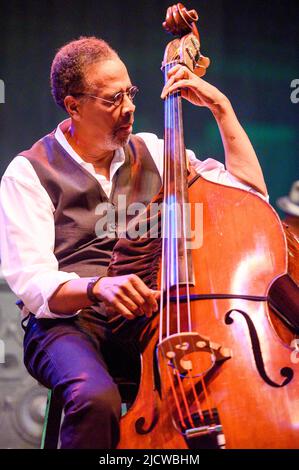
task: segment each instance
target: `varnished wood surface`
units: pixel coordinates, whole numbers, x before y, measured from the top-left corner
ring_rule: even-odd
[[[219,413],[228,448],[299,448],[299,387],[298,382],[299,364],[292,362],[290,342],[292,337],[278,319],[280,331],[285,330],[285,335],[277,334],[270,319],[267,303],[238,299],[197,300],[191,303],[192,330],[208,338],[213,342],[231,350],[233,356],[222,364],[207,382],[209,396]],[[273,279],[287,272],[287,259],[286,242],[280,221],[273,209],[260,198],[249,193],[209,182],[200,177],[189,189],[189,201],[196,201],[203,204],[203,245],[192,252],[196,285],[190,289],[192,294],[227,293],[239,295],[266,296]],[[154,375],[152,366],[158,337],[158,315],[146,333],[150,338],[144,351],[141,381],[138,395],[133,406],[121,421],[121,437],[119,448],[186,448],[185,440],[174,428],[172,421],[172,399],[167,377],[167,367],[162,359],[159,364],[162,386],[162,397],[155,389]],[[254,328],[266,380],[258,369],[254,353],[258,349],[253,343],[245,317],[236,310],[245,312]],[[284,379],[279,372],[286,367],[293,370],[294,376],[288,385],[280,387]],[[141,434],[136,432],[136,422],[144,417],[144,430],[152,426],[151,430]],[[196,352],[192,357],[195,369],[200,367],[200,353]],[[208,406],[201,392],[198,397],[203,410]],[[233,309],[231,325],[225,322],[227,312]]]

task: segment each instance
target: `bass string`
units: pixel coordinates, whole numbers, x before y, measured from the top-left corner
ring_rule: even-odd
[[[165,200],[167,202],[168,193],[167,193],[169,185],[169,146],[169,98],[167,97],[164,102],[164,127],[165,131],[164,140],[164,157],[163,180],[164,193],[163,197],[162,214],[162,229],[161,233],[162,239],[162,247],[161,270],[161,290],[160,313],[159,344],[163,341],[164,325],[164,291],[166,294],[166,311],[167,313],[169,307],[168,303],[169,299],[167,294],[169,281],[169,272],[167,268],[167,263],[168,263],[166,250],[167,222],[168,213],[167,215]],[[169,325],[168,323],[169,317],[166,313],[166,336],[169,336]],[[168,65],[166,65],[164,71],[166,81],[168,70]]]
[[[161,273],[161,289],[160,312],[159,341],[160,344],[163,340],[164,324],[164,291],[166,291],[166,311],[168,307],[167,302],[168,299],[167,294],[168,286],[167,278],[168,276],[166,250],[165,240],[167,216],[165,208],[165,197],[167,197],[166,193],[168,186],[168,165],[169,145],[169,136],[168,123],[169,119],[168,112],[168,96],[164,103],[164,127],[165,131],[164,140],[164,156],[163,179],[163,184],[164,190],[162,210],[162,227],[161,231],[162,241]],[[165,78],[168,72],[167,64],[164,70]],[[168,326],[166,323],[166,332],[168,331]],[[166,281],[164,274],[166,268]],[[166,315],[166,322],[168,317]]]
[[[165,200],[169,204],[165,206],[166,232],[166,236],[167,240],[164,240],[164,249],[166,246],[166,253],[167,273],[172,273],[173,276],[168,275],[166,285],[167,307],[166,311],[167,317],[167,337],[170,333],[170,281],[174,279],[175,283],[176,313],[177,333],[181,332],[180,278],[179,261],[179,241],[183,252],[182,267],[184,271],[183,276],[186,288],[187,323],[188,325],[187,330],[192,331],[191,316],[188,259],[187,252],[186,227],[185,188],[186,181],[184,181],[186,160],[185,149],[183,141],[182,107],[181,98],[181,93],[177,91],[168,96],[165,103],[166,109],[166,121],[165,125],[167,138],[166,149],[166,195]],[[168,64],[165,69],[166,75],[173,64]],[[171,208],[174,212],[171,216]],[[175,155],[175,159],[170,158]],[[180,171],[180,177],[177,175]],[[173,186],[170,185],[172,180]],[[178,199],[179,194],[182,196]]]
[[[181,141],[177,142],[174,128],[179,130],[178,136],[182,131],[181,108],[180,92],[176,92],[167,97],[165,101],[165,150],[164,173],[164,199],[162,237],[163,241],[162,252],[162,260],[163,272],[166,272],[166,277],[162,276],[162,280],[161,291],[166,293],[166,336],[170,336],[170,312],[171,308],[170,295],[171,280],[175,279],[177,323],[177,332],[181,333],[181,317],[179,289],[180,282],[179,275],[179,240],[178,236],[182,237],[183,241],[183,264],[185,272],[186,287],[187,291],[188,319],[188,330],[191,331],[191,322],[190,299],[188,272],[188,265],[186,241],[186,219],[184,201],[177,201],[177,194],[184,195],[183,181],[181,177],[181,188],[178,187],[177,168],[180,168],[183,175],[183,169],[184,147]],[[161,317],[160,315],[161,327],[163,324],[163,300],[162,296],[161,303]],[[165,68],[165,81],[169,70],[174,64],[167,64]],[[171,160],[171,155],[178,155],[178,164]],[[171,217],[171,208],[174,214]],[[162,335],[163,327],[160,331]],[[170,185],[173,180],[173,186]],[[178,225],[180,220],[180,228]],[[174,229],[175,233],[171,233]]]
[[[166,337],[170,336],[170,313],[171,309],[170,294],[170,288],[172,276],[171,263],[174,263],[173,255],[177,255],[177,250],[173,249],[173,242],[175,239],[171,234],[173,218],[171,218],[170,207],[173,202],[172,195],[176,194],[174,189],[176,185],[176,181],[173,161],[171,161],[171,157],[172,153],[175,149],[175,140],[173,131],[175,123],[174,120],[174,94],[168,95],[165,101],[165,120],[164,165],[164,189],[163,210],[162,247],[162,261],[161,290],[163,294],[165,290],[166,312],[166,317],[165,321],[166,331]],[[164,305],[164,295],[161,299],[160,318],[160,343],[163,339],[164,327],[163,309]],[[168,63],[164,70],[166,83],[168,72],[172,65]],[[174,187],[171,186],[171,181],[173,181]]]
[[[183,131],[182,118],[182,108],[180,92],[176,92],[165,98],[165,137],[164,178],[164,196],[162,238],[163,242],[162,251],[162,274],[166,269],[166,281],[163,273],[161,277],[161,292],[166,291],[166,337],[170,336],[170,316],[171,312],[170,291],[170,262],[176,262],[175,270],[175,279],[177,326],[177,333],[181,333],[181,318],[178,262],[179,256],[178,236],[173,236],[172,230],[175,226],[175,234],[183,237],[183,263],[186,286],[188,325],[188,330],[192,332],[188,263],[187,246],[186,214],[184,197],[185,191],[184,178],[178,179],[177,170],[179,168],[183,177],[185,173],[185,168],[186,160],[185,148],[182,139],[177,139],[174,130],[178,129],[178,135],[182,136]],[[177,379],[177,388],[174,383],[168,366],[167,367],[171,388],[178,414],[183,427],[188,426],[184,419],[183,407],[189,420],[193,426],[191,410],[191,405],[189,401],[187,391],[183,385],[186,381],[181,376],[177,368],[173,371]],[[197,411],[202,420],[203,416],[198,398],[195,391],[195,382],[190,371],[188,371],[188,381],[191,385],[192,394],[196,405]],[[160,310],[160,343],[163,339],[163,322],[164,303],[162,294]],[[171,219],[169,202],[173,202],[174,215]],[[165,68],[165,81],[168,72],[172,65],[168,64]],[[171,161],[171,155],[178,156],[178,165],[175,159]],[[180,228],[182,232],[178,233],[178,228],[179,219],[181,223]],[[178,193],[183,197],[177,202]],[[203,383],[204,395],[208,395]],[[182,213],[177,214],[178,208]]]
[[[171,200],[171,205],[166,208],[169,214],[169,220],[171,216],[171,224],[169,227],[168,236],[169,234],[168,242],[169,252],[170,250],[169,261],[172,265],[170,270],[173,274],[172,278],[175,282],[175,287],[176,309],[175,309],[177,328],[176,332],[181,334],[181,314],[179,290],[179,235],[180,237],[178,224],[179,222],[179,216],[178,212],[181,201],[178,200],[178,193],[179,195],[177,168],[178,159],[180,159],[180,146],[179,137],[180,137],[178,125],[178,110],[179,92],[174,92],[170,98],[170,116],[172,140],[171,145],[172,154],[173,159],[171,159],[171,169],[173,185],[172,190],[172,197],[167,200]],[[170,285],[167,294],[170,298]],[[172,314],[174,310],[172,306]]]
[[[175,211],[181,211],[175,214],[176,227],[176,254],[175,258],[176,262],[176,279],[177,329],[179,334],[181,331],[180,319],[181,317],[179,281],[180,283],[178,266],[179,258],[178,254],[179,250],[178,244],[181,236],[183,244],[183,255],[184,279],[186,283],[187,310],[188,318],[188,331],[192,331],[191,318],[189,280],[188,260],[187,255],[186,228],[185,197],[185,170],[186,160],[185,148],[183,140],[182,105],[181,94],[179,91],[174,93],[171,102],[170,116],[172,125],[171,130],[177,129],[177,135],[180,137],[176,140],[174,131],[172,132],[173,138],[172,144],[173,154],[177,157],[173,163],[173,167],[174,195],[180,194],[181,198],[175,206]],[[189,370],[188,379],[194,399],[190,401],[190,396],[188,392],[186,376],[182,378],[177,367],[174,371],[177,382],[177,387],[171,387],[176,391],[175,403],[178,404],[177,409],[179,416],[185,416],[192,427],[196,427],[192,419],[191,404],[195,401],[197,411],[200,417],[203,416],[199,401],[195,391],[195,381]],[[183,419],[184,427],[188,427],[186,419]],[[181,223],[180,230],[178,234],[178,223],[179,219]],[[180,172],[180,179],[178,176],[178,169]],[[179,394],[181,400],[177,399]],[[182,346],[181,338],[180,342]]]
[[[188,253],[187,248],[186,211],[185,203],[187,202],[184,197],[185,195],[185,189],[186,181],[184,181],[185,176],[186,160],[186,154],[183,137],[182,105],[181,93],[179,94],[177,102],[178,108],[178,133],[181,139],[180,144],[179,160],[181,177],[181,188],[182,200],[180,205],[181,215],[181,226],[182,232],[181,234],[183,242],[183,264],[185,272],[184,278],[186,282],[186,300],[188,323],[188,331],[192,332],[191,311],[190,293],[189,284]],[[191,224],[191,212],[189,219]],[[190,228],[190,234],[191,232],[191,226]]]

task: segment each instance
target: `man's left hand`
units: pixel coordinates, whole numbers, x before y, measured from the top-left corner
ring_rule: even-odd
[[[171,69],[168,73],[168,80],[162,91],[161,98],[164,99],[169,94],[181,88],[181,95],[186,99],[195,105],[207,107],[213,111],[213,108],[224,101],[229,101],[223,93],[222,93],[215,87],[199,77],[192,72],[185,66],[178,64]]]

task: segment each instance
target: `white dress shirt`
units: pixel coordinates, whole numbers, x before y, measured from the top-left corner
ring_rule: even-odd
[[[11,161],[2,178],[0,193],[0,240],[2,271],[11,289],[24,302],[23,317],[31,310],[38,318],[56,318],[61,316],[49,310],[48,300],[60,285],[65,282],[79,277],[75,272],[69,273],[59,270],[58,261],[54,254],[55,236],[54,218],[53,214],[55,209],[47,192],[42,185],[30,162],[23,155],[19,155]],[[99,182],[105,192],[109,196],[112,186],[112,179],[115,173],[125,160],[125,155],[122,148],[115,151],[114,156],[111,162],[109,179],[95,172],[93,165],[84,161],[74,150],[65,138],[64,133],[69,124],[69,120],[65,120],[56,128],[55,137],[67,152],[70,158],[74,159],[94,176]],[[188,149],[187,154],[191,164],[195,170],[208,180],[230,186],[247,190],[263,196],[238,180],[225,169],[223,164],[211,158],[202,161],[198,160],[193,152]],[[161,176],[163,172],[163,141],[153,134],[149,133],[141,133],[137,135],[143,139],[154,161]]]

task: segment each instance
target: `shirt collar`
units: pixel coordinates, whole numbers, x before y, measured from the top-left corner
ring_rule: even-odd
[[[77,163],[95,173],[94,168],[92,164],[84,161],[79,155],[72,147],[67,140],[64,134],[70,125],[70,117],[60,123],[57,127],[55,133],[55,138],[66,151]],[[115,150],[113,158],[111,161],[110,172],[110,180],[112,180],[113,176],[119,167],[123,165],[125,161],[125,153],[122,147]]]

